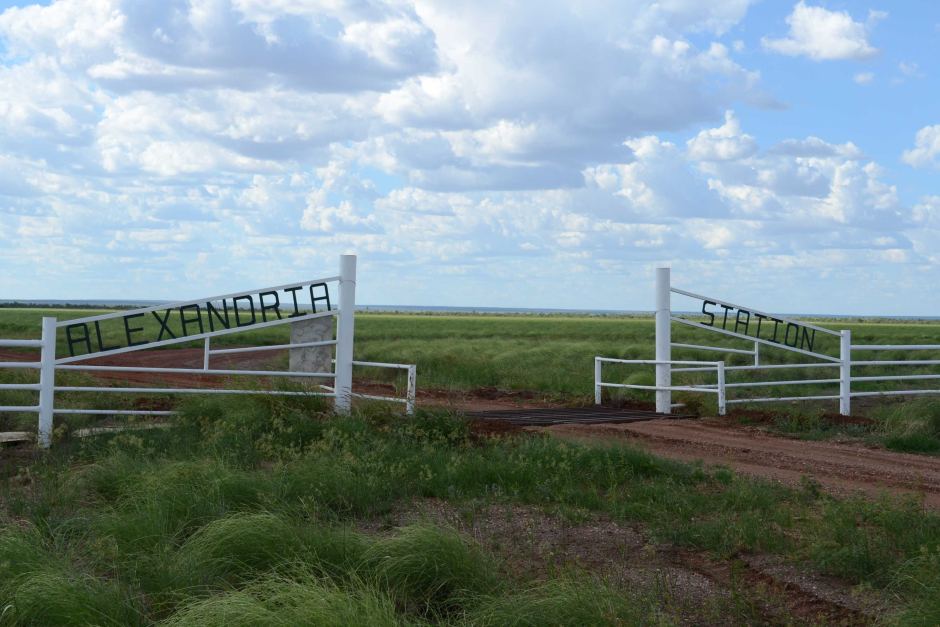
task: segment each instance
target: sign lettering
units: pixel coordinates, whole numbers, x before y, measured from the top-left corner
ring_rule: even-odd
[[[70,356],[96,353],[168,340],[179,339],[232,328],[246,327],[259,323],[297,317],[332,309],[327,283],[317,282],[255,293],[247,293],[215,301],[193,302],[155,310],[136,311],[106,319],[65,325],[65,337]],[[113,323],[120,319],[120,332],[116,335],[123,340],[113,345],[114,332],[106,338],[106,329],[102,329],[102,323]],[[304,289],[309,295],[312,311],[301,311],[297,294]],[[287,311],[282,310],[282,302],[291,304]]]
[[[701,312],[705,318],[703,325],[731,331],[743,335],[803,350],[813,351],[814,347],[816,330],[791,321],[786,321],[764,314],[734,307],[708,300],[703,300]],[[725,311],[719,312],[708,307],[720,307]],[[731,328],[729,330],[729,315],[733,311],[733,317],[730,321]],[[716,323],[716,313],[720,318],[720,325]]]

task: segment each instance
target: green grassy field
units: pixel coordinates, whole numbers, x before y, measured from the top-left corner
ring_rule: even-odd
[[[628,359],[648,359],[654,356],[652,319],[647,317],[608,316],[387,314],[357,313],[355,356],[360,360],[418,364],[418,388],[457,390],[485,388],[532,391],[561,402],[586,403],[593,399],[593,358],[597,355]],[[886,419],[893,409],[879,407],[880,402],[854,400],[854,412],[875,415],[876,425],[831,425],[822,416],[836,410],[836,401],[754,407],[775,413],[771,428],[798,436],[817,438],[848,434],[903,450],[940,453],[940,420],[933,420],[929,402],[910,406],[929,408],[905,419]],[[850,328],[854,343],[903,344],[940,344],[940,323],[848,320],[819,322],[830,329]],[[90,310],[0,309],[0,338],[37,338],[43,314],[71,320],[101,312]],[[729,398],[838,394],[838,383],[814,385],[796,385],[729,390]],[[213,346],[253,345],[287,343],[287,325],[213,338]],[[786,378],[832,379],[838,376],[834,368],[728,374],[728,383]],[[609,364],[604,366],[604,381],[653,385],[653,367]],[[673,324],[674,342],[750,348],[748,343]],[[933,387],[934,381],[853,383],[853,391],[866,391]],[[805,356],[773,348],[761,347],[761,363],[806,363]],[[940,352],[889,351],[855,357],[887,359],[940,359]],[[715,396],[706,394],[676,394],[677,398],[706,413],[716,413]],[[357,370],[356,376],[405,384],[401,371]],[[675,348],[674,358],[713,360],[723,358],[720,353]],[[714,374],[674,374],[675,383],[714,383]],[[0,404],[30,403],[31,393],[0,391]],[[9,429],[35,418],[26,414],[18,416],[0,415],[0,427]],[[126,406],[127,400],[99,393],[93,401],[99,407]],[[123,330],[114,325],[102,327],[104,344],[119,343]],[[898,368],[856,367],[852,375],[898,374]],[[0,381],[33,381],[36,375],[31,372],[0,372]],[[633,391],[623,394],[604,392],[611,400],[623,396],[649,401],[651,393]],[[750,355],[723,355],[728,366],[751,364]],[[64,406],[87,406],[88,396],[80,398],[63,396]],[[86,377],[63,372],[63,379],[79,384],[92,382]],[[934,373],[935,367],[905,367],[904,373]],[[58,339],[59,355],[67,354],[63,336]],[[142,322],[150,333],[156,321]],[[200,347],[202,342],[174,345]],[[284,367],[283,359],[273,365]]]
[[[408,422],[377,409],[346,418],[333,417],[315,402],[253,398],[187,402],[173,429],[62,442],[49,456],[31,463],[6,465],[0,500],[0,625],[504,625],[795,624],[814,620],[789,614],[773,591],[734,576],[706,597],[688,597],[685,587],[635,566],[655,554],[681,549],[735,569],[739,556],[769,556],[815,576],[831,576],[850,594],[886,600],[878,620],[886,624],[936,624],[940,619],[940,518],[911,501],[838,500],[820,493],[810,482],[800,490],[656,458],[623,446],[594,448],[531,435],[490,439],[472,435],[466,423],[443,414],[423,413]],[[570,560],[545,564],[526,556],[522,544],[501,545],[428,517],[399,526],[396,513],[426,503],[448,507],[470,524],[496,506],[562,523],[574,535],[605,519],[645,538],[634,551],[612,560],[616,570]]]
[[[90,423],[79,416],[59,421],[59,441],[51,454],[36,460],[0,454],[0,625],[289,625],[302,624],[473,625],[738,623],[795,622],[773,592],[734,576],[704,603],[656,577],[632,579],[573,560],[543,564],[509,547],[435,518],[406,522],[397,514],[424,502],[450,509],[465,523],[485,522],[491,505],[562,524],[570,535],[607,520],[642,533],[648,554],[682,549],[737,570],[740,556],[770,556],[813,576],[833,576],[849,594],[884,599],[885,624],[936,624],[940,619],[940,519],[913,500],[834,499],[809,482],[800,490],[653,457],[624,446],[594,448],[532,436],[491,439],[471,435],[465,422],[441,413],[423,413],[408,422],[375,406],[346,419],[333,416],[317,402],[246,397],[226,400],[180,400],[181,412],[170,429],[72,440],[68,429]],[[652,357],[652,321],[644,317],[357,315],[357,359],[418,363],[419,387],[470,390],[481,387],[530,390],[575,403],[591,397],[593,355],[633,358]],[[772,428],[803,438],[847,433],[892,448],[930,453],[940,451],[940,402],[922,401],[871,408],[875,423],[832,426],[817,408],[774,408]],[[929,343],[940,341],[938,325],[852,322],[856,342]],[[36,337],[41,310],[0,310],[0,337]],[[216,344],[284,343],[288,333],[283,329],[247,332]],[[125,395],[97,394],[81,401],[82,406],[131,407],[136,400]],[[0,429],[35,429],[35,414],[5,415]],[[609,380],[647,382],[651,372],[610,371]],[[1,404],[27,402],[28,393],[3,392]],[[72,384],[92,381],[79,373],[63,372],[59,381]],[[700,342],[709,340],[676,328],[675,341]],[[766,351],[766,360],[797,362],[800,356]],[[63,393],[61,404],[81,402]],[[6,380],[34,373],[5,373]]]

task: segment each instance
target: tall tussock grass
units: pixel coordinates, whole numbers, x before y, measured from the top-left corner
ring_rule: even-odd
[[[656,623],[656,614],[634,595],[627,594],[608,585],[601,581],[561,579],[544,583],[504,595],[485,598],[464,617],[463,624],[484,627],[531,627],[543,625],[647,625]]]
[[[432,615],[445,614],[471,604],[476,597],[495,591],[501,585],[495,561],[480,548],[451,530],[424,524],[417,524],[401,529],[392,536],[378,540],[368,548],[363,557],[363,575],[376,586],[386,591],[408,612]]]
[[[69,561],[69,557],[50,545],[37,529],[27,526],[9,526],[0,530],[0,625],[129,625],[142,624],[143,618],[141,609],[130,591],[116,581],[75,571]]]
[[[880,420],[885,446],[892,450],[926,453],[940,452],[940,400],[932,399],[919,399],[881,408],[873,415]]]
[[[433,498],[458,503],[495,502],[600,514],[643,527],[652,540],[728,558],[747,552],[783,554],[852,583],[895,592],[913,622],[940,619],[934,599],[940,596],[940,582],[931,569],[940,553],[940,518],[915,502],[836,500],[816,490],[795,490],[717,470],[663,460],[624,446],[589,447],[538,436],[485,438],[471,434],[466,421],[440,412],[424,412],[407,419],[371,409],[348,417],[327,416],[319,405],[245,398],[236,401],[200,400],[185,406],[179,427],[132,436],[104,436],[59,448],[31,471],[30,482],[5,485],[0,508],[0,624],[164,624],[180,625],[385,624],[518,625],[645,624],[661,622],[667,601],[576,574],[539,581],[519,580],[497,557],[455,530],[425,523],[379,532],[361,532],[411,499]]]
[[[239,590],[230,591],[209,598],[194,600],[184,604],[170,617],[160,624],[165,627],[291,627],[309,625],[328,627],[345,627],[355,625],[382,627],[403,624],[390,599],[379,592],[365,587],[349,586],[343,587],[310,574],[290,578],[279,574],[270,574]]]

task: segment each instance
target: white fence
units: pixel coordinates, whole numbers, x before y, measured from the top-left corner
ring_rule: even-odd
[[[333,398],[337,413],[348,413],[352,397],[403,403],[408,414],[414,413],[416,392],[416,366],[408,364],[353,361],[356,260],[355,255],[341,255],[339,275],[263,289],[248,293],[238,293],[63,321],[48,316],[42,319],[42,335],[40,340],[0,339],[0,347],[40,348],[40,361],[0,362],[1,369],[33,369],[39,371],[39,383],[0,383],[0,390],[37,392],[39,401],[34,405],[0,405],[0,412],[34,412],[38,414],[38,443],[43,448],[50,446],[54,414],[167,416],[176,413],[169,410],[137,410],[55,407],[55,393],[196,394],[318,396]],[[263,389],[73,386],[55,385],[56,371],[108,372],[229,376],[282,377],[328,380],[332,385],[320,384],[317,391],[300,391]],[[336,346],[332,372],[312,372],[264,370],[214,369],[209,366],[213,355],[314,347]],[[313,342],[221,349],[212,349],[209,338],[325,317],[338,318],[336,339]],[[199,340],[204,340],[202,368],[181,368],[98,365],[78,363],[89,359]],[[404,398],[352,393],[352,373],[354,365],[407,370],[407,388]],[[100,324],[118,318],[122,319],[127,346],[105,347]],[[157,340],[133,339],[145,331],[138,320],[150,313],[161,326]],[[313,307],[312,313],[303,313],[298,306],[295,294],[308,285]],[[69,356],[56,358],[57,331],[65,327]],[[292,297],[294,313],[285,318],[281,314],[279,290]],[[329,283],[338,283],[341,305],[336,309],[329,304]],[[242,325],[238,302],[241,298],[250,304],[251,322]],[[170,313],[178,313],[183,332],[177,336],[169,325]],[[258,322],[253,298],[257,294],[262,320]],[[189,324],[198,325],[199,333],[186,334]],[[327,302],[325,311],[316,311],[317,300]],[[75,345],[87,347],[86,353],[74,355]],[[231,321],[227,302],[233,302],[234,328]],[[275,305],[265,304],[264,296],[274,297]],[[326,296],[315,296],[314,287],[321,288]],[[277,319],[267,320],[267,312],[273,312]],[[186,319],[186,314],[194,312],[198,317]],[[213,314],[222,328],[216,330]],[[210,331],[205,331],[204,319],[208,321]],[[94,350],[93,338],[99,350]],[[162,340],[164,334],[172,336]]]
[[[841,415],[850,415],[852,398],[878,396],[940,394],[940,389],[906,389],[853,392],[851,384],[894,381],[940,380],[940,374],[928,373],[852,376],[853,368],[886,367],[940,366],[940,359],[902,360],[853,359],[853,352],[882,351],[940,351],[940,344],[896,345],[852,344],[851,330],[837,331],[730,303],[670,286],[670,269],[658,267],[656,277],[655,360],[630,360],[595,357],[595,402],[600,405],[603,387],[656,391],[656,411],[667,414],[677,405],[672,403],[672,392],[717,394],[719,415],[725,415],[727,405],[749,403],[838,400]],[[753,348],[740,348],[671,342],[671,326],[672,322],[748,342]],[[602,363],[613,363],[654,366],[656,375],[654,386],[603,382]],[[745,372],[817,369],[835,369],[834,377],[728,382],[725,377]],[[833,393],[790,396],[763,396],[728,398],[728,392],[750,388],[767,388],[802,385],[833,386]],[[728,365],[723,361],[679,361],[671,359],[673,348],[752,356],[754,363],[749,365]],[[671,304],[672,293],[702,301],[702,312],[711,318],[712,325],[673,314]],[[761,363],[761,346],[768,346],[814,358],[817,362],[772,364]],[[673,385],[673,373],[707,373],[716,372],[716,383]],[[816,334],[838,338],[838,356],[813,350]],[[724,309],[724,323],[720,329],[715,325],[715,314],[706,310],[708,304]],[[773,337],[760,336],[763,320],[773,321]],[[748,334],[752,316],[758,319],[756,336]],[[731,331],[725,327],[730,311],[736,312]],[[743,333],[739,332],[742,313],[746,315]],[[778,339],[780,324],[786,329],[784,338]],[[809,340],[809,351],[803,347],[805,340]],[[790,346],[791,330],[795,339]]]

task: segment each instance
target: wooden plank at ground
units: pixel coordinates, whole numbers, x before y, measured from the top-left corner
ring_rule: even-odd
[[[125,431],[134,431],[169,428],[172,425],[168,423],[150,423],[146,424],[141,424],[117,426],[109,426],[85,428],[74,431],[72,435],[75,437],[80,438],[113,433],[117,433]]]
[[[0,443],[28,442],[34,439],[34,435],[30,432],[0,432]]]

